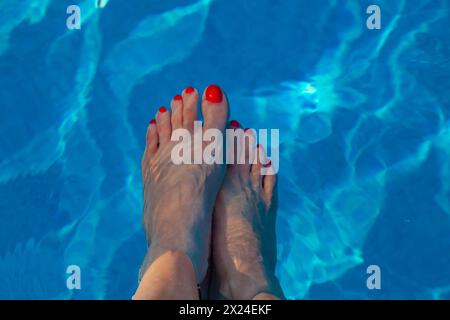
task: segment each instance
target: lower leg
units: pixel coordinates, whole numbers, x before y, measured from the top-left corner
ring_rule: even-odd
[[[257,294],[252,300],[278,300],[281,299],[271,294],[265,293],[259,293],[261,294]]]
[[[132,300],[168,300],[172,299],[195,300],[199,299],[194,269],[190,259],[184,253],[172,251],[169,251],[158,258],[150,265],[145,273]]]

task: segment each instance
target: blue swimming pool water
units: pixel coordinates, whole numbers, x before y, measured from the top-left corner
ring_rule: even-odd
[[[0,298],[128,299],[136,288],[138,267],[145,253],[145,240],[141,225],[141,197],[140,162],[147,122],[159,107],[189,84],[201,88],[216,82],[226,90],[232,107],[232,116],[248,127],[281,129],[280,200],[277,224],[278,240],[278,275],[287,298],[426,299],[450,299],[450,3],[446,0],[353,1],[249,0],[102,1],[103,9],[96,8],[95,1],[37,0],[0,0]],[[78,264],[82,271],[82,290],[72,291],[66,289],[66,266]],[[81,6],[82,30],[66,29],[66,7],[74,2]],[[382,30],[366,29],[366,9],[372,3],[381,7]],[[381,268],[381,290],[368,290],[366,267],[375,264]]]

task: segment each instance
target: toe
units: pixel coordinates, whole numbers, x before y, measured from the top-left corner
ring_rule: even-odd
[[[243,131],[241,150],[239,154],[240,169],[245,172],[250,172],[252,161],[257,158],[255,154],[256,148],[256,141],[255,136],[252,129],[247,129]]]
[[[216,85],[209,85],[206,89],[203,95],[202,100],[202,112],[204,120],[204,129],[216,128],[223,132],[225,128],[227,121],[229,110],[227,99],[225,95],[220,87]]]
[[[158,134],[157,129],[156,122],[153,118],[153,120],[151,120],[147,128],[146,139],[146,146],[143,157],[142,161],[143,169],[146,167],[148,163],[155,154],[157,150],[158,146]]]
[[[238,129],[241,127],[239,123],[235,120],[231,120],[227,127],[226,134],[226,140],[227,144],[225,148],[227,155],[226,163],[231,167],[237,165],[239,157],[237,146],[239,140],[239,136],[235,136],[237,133],[236,129]]]
[[[172,115],[171,120],[172,130],[174,130],[182,127],[182,122],[183,102],[183,98],[181,95],[177,95],[172,99],[171,103]]]
[[[277,179],[277,177],[271,166],[270,162],[267,166],[269,166],[269,174],[262,176],[263,182],[263,187],[264,197],[267,204],[270,204],[273,198],[273,197],[275,190]]]
[[[184,90],[182,94],[183,100],[182,119],[183,127],[191,131],[192,133],[194,126],[194,121],[197,120],[198,97],[198,93],[196,89],[192,87],[189,87]]]
[[[261,172],[263,167],[267,162],[267,156],[264,148],[259,144],[258,144],[256,149],[257,149],[256,161],[252,164],[251,173],[253,185],[258,188],[262,188],[263,179],[264,177]]]
[[[156,120],[157,129],[158,133],[158,139],[160,144],[164,144],[170,141],[171,131],[172,131],[171,126],[171,117],[170,112],[168,112],[167,108],[163,107],[160,107],[157,113]]]

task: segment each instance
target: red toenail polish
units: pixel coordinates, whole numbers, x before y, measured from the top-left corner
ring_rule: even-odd
[[[188,94],[192,93],[196,90],[192,87],[189,87],[185,89],[185,93]]]
[[[237,128],[240,128],[240,126],[239,122],[235,120],[231,120],[230,122],[230,126]]]
[[[162,106],[162,107],[159,108],[159,112],[162,113],[164,113],[168,110],[166,108]]]
[[[173,99],[173,100],[177,101],[181,101],[182,100],[182,96],[180,95],[175,95]]]
[[[206,100],[213,103],[218,103],[222,102],[223,98],[223,94],[222,91],[219,86],[215,85],[211,85],[206,89],[205,96]]]
[[[150,124],[156,124],[156,120],[154,119],[153,118],[150,122]]]
[[[264,167],[270,167],[272,163],[270,159],[265,165],[264,163]]]

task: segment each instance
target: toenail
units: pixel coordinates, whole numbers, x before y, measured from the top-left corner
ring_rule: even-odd
[[[162,113],[164,113],[168,110],[166,108],[162,106],[162,107],[159,108],[159,112]]]
[[[150,124],[156,124],[156,120],[154,119],[153,118],[150,122]]]
[[[175,95],[173,99],[173,100],[177,101],[181,101],[182,100],[182,96],[180,95]]]
[[[222,102],[223,98],[223,94],[222,91],[219,86],[215,85],[211,85],[206,89],[205,96],[206,100],[210,102],[217,103],[218,103]]]
[[[237,128],[240,128],[240,126],[239,122],[235,120],[231,120],[230,122],[230,126]]]
[[[196,90],[192,87],[189,87],[185,89],[185,93],[188,94],[192,93]]]

